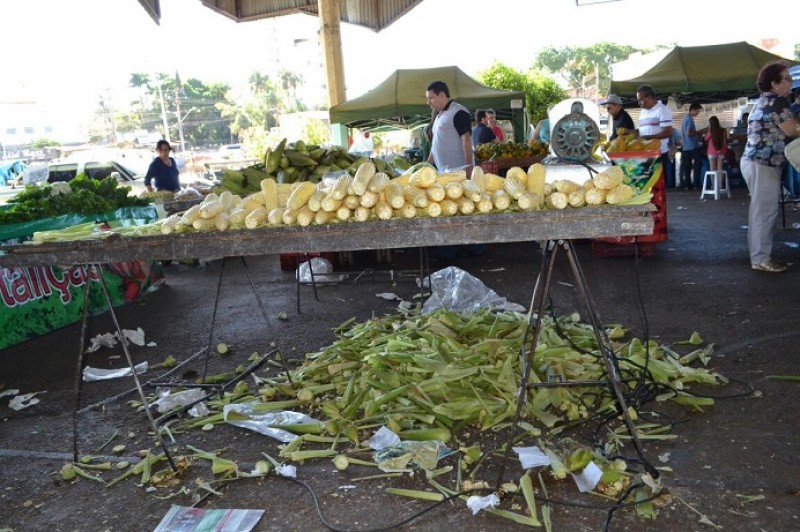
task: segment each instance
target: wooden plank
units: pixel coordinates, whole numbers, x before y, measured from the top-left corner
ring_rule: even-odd
[[[305,227],[293,226],[266,227],[252,230],[180,234],[139,237],[124,237],[112,235],[105,239],[0,247],[0,266],[61,265],[120,262],[134,260],[160,260],[188,258],[209,258],[289,253],[365,250],[486,243],[493,243],[647,235],[653,232],[652,204],[634,206],[612,206],[518,213],[502,213],[436,218],[395,219],[383,221],[355,222]]]

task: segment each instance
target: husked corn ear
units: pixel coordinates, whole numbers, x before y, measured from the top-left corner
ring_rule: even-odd
[[[478,185],[472,180],[468,180],[461,184],[464,194],[464,196],[474,202],[480,201],[481,197],[483,193]]]
[[[261,180],[260,185],[261,190],[264,197],[264,205],[268,212],[278,206],[278,188],[275,179],[269,177]]]
[[[266,224],[267,220],[268,213],[265,207],[262,206],[250,212],[245,218],[245,227],[248,229],[253,229]]]
[[[390,181],[388,174],[381,172],[377,172],[370,181],[368,185],[368,191],[378,194],[384,190]]]
[[[587,205],[603,205],[606,201],[606,197],[607,191],[603,189],[597,188],[593,188],[586,191],[585,198]]]
[[[342,199],[336,199],[333,194],[333,192],[331,192],[322,200],[320,205],[322,210],[328,212],[335,212],[342,204]]]
[[[444,188],[446,197],[452,200],[457,200],[461,198],[464,194],[464,190],[462,186],[462,182],[456,182],[447,184]]]
[[[553,192],[557,191],[552,183],[545,183],[544,188],[544,197],[548,196],[549,195]]]
[[[562,192],[556,191],[550,194],[546,197],[545,202],[546,206],[550,209],[557,210],[565,209],[568,205],[568,199],[567,194]]]
[[[264,205],[248,197],[244,200],[243,207],[248,213],[261,207],[264,207]]]
[[[351,181],[352,177],[348,174],[342,174],[337,180],[333,188],[331,193],[334,199],[339,200],[343,200],[347,196]]]
[[[414,172],[409,178],[408,185],[419,188],[427,188],[431,186],[436,182],[437,174],[436,170],[428,166],[423,166]]]
[[[297,213],[296,218],[296,223],[301,226],[305,227],[311,225],[315,217],[315,213],[306,205],[301,208]]]
[[[287,208],[283,212],[281,220],[284,225],[292,225],[296,223],[297,212]]]
[[[315,192],[316,188],[315,184],[307,181],[300,183],[292,192],[289,197],[287,205],[288,209],[295,211],[297,211],[301,208],[306,205],[309,199]]]
[[[355,195],[348,194],[343,201],[343,205],[347,207],[347,208],[351,210],[355,210],[360,204],[360,197]]]
[[[263,194],[260,190],[259,192],[255,192],[248,195],[244,197],[245,203],[249,200],[263,206],[265,205],[265,199]],[[210,201],[210,193],[203,201]]]
[[[467,180],[466,171],[462,170],[458,171],[437,174],[436,183],[444,187],[449,184],[454,182],[458,183]]]
[[[222,201],[218,199],[219,200],[208,201],[201,203],[200,208],[198,212],[200,218],[209,219],[213,219],[218,214],[224,211],[224,207]]]
[[[608,191],[606,195],[606,202],[609,204],[618,204],[633,197],[634,193],[633,189],[631,186],[624,184],[620,184],[612,190]]]
[[[214,219],[198,218],[193,221],[192,226],[195,230],[203,232],[208,232],[216,230]]]
[[[535,193],[531,192],[526,192],[517,199],[517,203],[520,209],[525,211],[534,210],[538,210],[542,208],[544,201],[542,197]]]
[[[278,183],[277,188],[278,206],[286,207],[288,202],[288,198],[291,193],[292,189],[292,184]]]
[[[377,172],[375,165],[371,162],[364,162],[357,169],[352,181],[352,187],[354,195],[361,196],[366,192],[370,181]]]
[[[596,188],[611,190],[623,183],[625,175],[622,169],[617,166],[613,166],[597,174],[594,178],[594,184]]]
[[[396,217],[400,218],[404,218],[408,219],[416,217],[417,210],[415,206],[411,203],[406,202],[400,209],[396,209],[394,213]]]
[[[347,207],[343,205],[336,210],[336,218],[342,221],[347,221],[352,215],[352,210]]]
[[[545,194],[546,170],[545,166],[540,163],[535,163],[528,168],[527,175],[527,191],[538,195],[544,199]]]
[[[403,186],[398,183],[393,181],[383,191],[386,202],[394,209],[401,209],[406,202],[403,192]]]
[[[493,203],[490,194],[482,194],[481,199],[475,204],[476,210],[480,213],[488,213],[492,211],[493,207]]]
[[[568,194],[568,202],[571,207],[576,208],[582,207],[586,204],[585,197],[585,190],[579,189],[575,191]]]
[[[476,176],[483,175],[483,171],[482,167],[476,165],[476,166],[473,167],[470,177],[470,179],[474,179]]]
[[[426,206],[424,210],[426,215],[432,217],[439,217],[442,213],[442,209],[439,203],[435,202],[431,202]]]
[[[370,218],[371,212],[369,208],[359,205],[353,212],[353,218],[357,221],[361,222],[366,221]]]
[[[321,210],[314,213],[314,225],[322,225],[330,223],[335,220],[335,213]]]
[[[484,174],[486,179],[485,184],[485,193],[493,193],[503,188],[505,179],[495,174],[491,173]]]
[[[180,220],[180,216],[177,214],[173,214],[168,217],[161,223],[160,230],[162,234],[169,234],[173,233],[176,227]]]
[[[407,203],[411,203],[416,207],[423,208],[427,207],[429,201],[426,195],[424,190],[409,185],[403,188],[403,194]]]
[[[287,208],[284,207],[277,207],[268,212],[267,219],[269,224],[278,225],[283,223],[282,219],[283,215]],[[246,218],[245,220],[245,226],[246,224]]]
[[[387,220],[392,218],[393,212],[392,208],[387,202],[383,201],[379,201],[375,206],[373,210],[378,218],[382,220]]]
[[[372,208],[377,204],[379,196],[378,193],[372,192],[368,190],[360,197],[360,206],[368,208]]]
[[[522,168],[518,166],[510,167],[506,172],[505,178],[508,179],[510,178],[515,179],[522,183],[527,183],[527,173]]]
[[[441,208],[441,212],[442,216],[455,216],[458,212],[458,206],[457,202],[448,198],[444,198],[439,204]]]
[[[526,182],[520,182],[517,178],[511,177],[506,177],[503,184],[503,190],[508,193],[509,196],[514,199],[518,199],[523,193],[527,192]]]
[[[235,197],[230,191],[226,190],[219,195],[219,200],[222,204],[226,212],[230,210],[235,202]]]
[[[436,183],[431,186],[425,189],[424,190],[428,198],[432,202],[438,202],[442,200],[446,197],[445,188],[441,185]]]
[[[242,208],[236,208],[231,211],[229,215],[229,219],[230,223],[235,224],[243,224],[246,216],[248,214],[246,210]]]
[[[501,189],[494,192],[491,196],[494,210],[501,211],[505,210],[509,208],[511,203],[511,198],[506,191]]]
[[[408,185],[409,180],[410,178],[410,174],[403,174],[392,179],[391,178],[390,183],[396,183],[400,185],[401,187],[404,186]]]
[[[466,197],[462,197],[458,202],[458,208],[460,213],[465,215],[472,214],[475,209],[475,203],[470,199]]]
[[[595,188],[594,180],[590,178],[591,179],[587,179],[582,185],[583,190],[589,190]]]
[[[563,179],[561,180],[557,180],[554,185],[557,191],[567,194],[567,195],[579,189],[581,186],[571,180]]]
[[[487,180],[487,175],[480,171],[480,173],[471,177],[470,181],[479,189],[482,194],[486,192],[487,183],[488,179]]]
[[[215,227],[217,231],[224,231],[228,229],[230,225],[229,215],[225,212],[221,212],[213,219]]]
[[[317,188],[310,198],[308,200],[307,205],[312,212],[318,212],[321,208],[321,203],[324,198],[329,194],[322,189],[318,187]]]

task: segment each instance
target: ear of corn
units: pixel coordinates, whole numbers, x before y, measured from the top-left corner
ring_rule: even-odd
[[[445,193],[446,197],[452,200],[457,200],[461,198],[464,194],[464,190],[462,186],[462,182],[456,182],[445,185]]]
[[[568,194],[568,202],[571,207],[576,208],[582,207],[586,204],[585,197],[585,190],[579,189]]]
[[[400,209],[395,210],[396,217],[401,218],[405,218],[407,219],[416,217],[417,210],[415,206],[411,203],[406,202]]]
[[[477,202],[475,206],[476,210],[480,213],[488,213],[492,211],[493,207],[493,203],[490,194],[482,194],[481,199]]]
[[[287,205],[288,209],[296,211],[305,206],[311,196],[315,193],[316,189],[315,184],[307,181],[300,183],[292,192],[289,197]]]
[[[527,176],[526,172],[520,166],[515,166],[510,168],[506,172],[505,178],[508,180],[510,178],[515,179],[521,183],[527,183]]]
[[[483,175],[483,171],[482,167],[476,165],[476,166],[473,167],[470,177],[470,179],[474,179],[476,176]]]
[[[388,204],[394,209],[398,209],[402,208],[406,201],[403,192],[403,188],[400,184],[393,181],[384,189],[384,196]]]
[[[342,204],[336,211],[336,218],[342,221],[347,221],[352,215],[352,210]]]
[[[224,231],[228,229],[230,224],[229,216],[226,212],[221,212],[213,219],[216,231]]]
[[[431,217],[438,217],[442,214],[442,209],[439,203],[435,202],[430,202],[425,208],[425,214]]]
[[[278,195],[277,184],[274,178],[267,178],[261,180],[260,185],[261,190],[264,197],[264,204],[268,212],[278,206]]]
[[[480,200],[483,193],[480,187],[473,180],[468,180],[461,184],[463,190],[464,196],[473,202],[481,201]]]
[[[444,187],[445,186],[451,183],[459,183],[467,179],[466,172],[462,170],[460,171],[450,172],[446,173],[438,174],[436,178],[436,183]]]
[[[314,193],[310,196],[308,200],[307,205],[312,212],[316,212],[321,210],[321,206],[322,200],[328,195],[322,188],[317,188]]]
[[[557,210],[565,209],[568,205],[568,198],[566,194],[562,192],[557,191],[553,192],[546,197],[545,202],[546,206],[550,209]]]
[[[362,222],[367,221],[370,217],[371,211],[369,208],[359,205],[353,212],[353,218],[357,221]]]
[[[516,178],[512,177],[506,177],[503,184],[503,190],[509,194],[513,199],[518,199],[523,193],[527,192],[527,183]]]
[[[276,207],[268,213],[267,219],[268,223],[273,225],[282,224],[282,216],[286,209],[285,207]],[[245,226],[246,224],[246,218],[245,220]]]
[[[296,223],[296,211],[287,208],[284,211],[281,218],[281,222],[285,225],[292,225]]]
[[[350,187],[351,177],[349,174],[344,174],[338,178],[335,184],[331,193],[334,199],[339,200],[343,200],[347,196],[348,192],[348,188]]]
[[[594,184],[596,188],[611,190],[623,183],[625,176],[621,168],[617,166],[613,166],[597,174],[594,178]]]
[[[377,172],[372,178],[369,183],[368,188],[369,191],[378,194],[383,191],[390,182],[390,178],[386,173],[382,172]]]
[[[446,193],[444,188],[441,184],[434,183],[433,185],[425,189],[424,189],[427,196],[431,202],[438,202],[442,200],[446,197]]]
[[[334,212],[340,207],[342,203],[342,199],[338,199],[334,198],[333,191],[322,200],[320,205],[322,210],[328,212]]]
[[[218,214],[224,211],[224,206],[221,200],[217,199],[219,200],[206,201],[202,203],[198,212],[200,217],[206,219],[213,219]]]
[[[343,201],[343,205],[347,207],[347,208],[351,210],[355,210],[360,204],[360,197],[352,194],[348,194]]]
[[[249,229],[253,229],[266,224],[267,220],[268,213],[265,207],[260,207],[248,213],[245,219],[245,227]]]
[[[377,203],[379,197],[377,193],[367,190],[360,198],[360,206],[370,208],[374,207]]]
[[[314,219],[314,224],[318,225],[322,225],[330,223],[335,219],[335,215],[333,212],[329,212],[322,210],[315,212]]]
[[[555,187],[557,191],[568,195],[569,194],[579,189],[580,187],[578,184],[570,180],[563,179],[555,182]]]
[[[494,210],[501,211],[505,210],[509,208],[511,203],[511,198],[506,191],[501,189],[494,192],[491,196]]]
[[[424,190],[409,185],[403,188],[403,194],[407,203],[411,203],[416,207],[422,208],[426,208],[429,202]]]
[[[606,201],[606,197],[607,191],[603,189],[597,188],[593,188],[586,191],[585,196],[585,200],[588,205],[603,205]]]
[[[297,213],[296,218],[296,223],[301,226],[308,226],[313,222],[315,217],[315,213],[307,206],[303,206]]]
[[[466,197],[462,197],[458,202],[458,209],[461,214],[468,215],[474,212],[475,208],[475,202],[470,199]]]
[[[387,202],[383,201],[379,201],[374,208],[375,213],[378,218],[382,220],[387,220],[392,218],[393,213],[392,208]]]
[[[457,203],[449,198],[446,198],[439,202],[439,205],[442,209],[442,216],[455,216],[458,212],[458,203]]]
[[[606,195],[606,202],[610,204],[618,204],[623,202],[633,197],[633,189],[628,185],[624,184],[620,184],[612,190],[608,191]]]
[[[532,210],[538,210],[542,208],[544,201],[542,197],[537,194],[530,192],[526,192],[517,199],[517,203],[520,209],[527,211]]]
[[[192,226],[195,230],[203,232],[214,231],[216,228],[214,221],[214,219],[201,218],[197,218],[193,221]]]
[[[527,175],[527,190],[532,193],[537,194],[544,199],[545,194],[546,170],[545,166],[540,163],[535,163],[528,168]]]
[[[408,184],[410,186],[421,188],[427,188],[433,185],[436,181],[438,173],[429,166],[424,166],[416,171],[409,177]]]
[[[366,192],[370,181],[377,172],[375,165],[371,162],[363,162],[358,168],[352,180],[352,187],[354,195],[361,196]]]
[[[259,192],[255,192],[250,194],[245,197],[245,201],[251,201],[263,206],[265,205],[265,199],[263,194],[260,190]],[[210,201],[209,196],[206,196],[205,201]]]

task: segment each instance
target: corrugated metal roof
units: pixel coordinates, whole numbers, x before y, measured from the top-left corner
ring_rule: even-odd
[[[211,9],[238,22],[250,21],[297,13],[305,13],[314,16],[318,16],[318,0],[201,0],[202,4]],[[340,0],[341,21],[369,28],[377,32],[387,27],[420,3],[423,0]],[[139,0],[143,5],[154,2],[157,4],[159,0]]]

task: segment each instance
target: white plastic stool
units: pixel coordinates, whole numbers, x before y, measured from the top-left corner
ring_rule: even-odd
[[[713,195],[715,200],[719,199],[721,193],[726,193],[728,198],[732,197],[729,183],[727,173],[725,170],[719,170],[715,171],[707,171],[704,176],[702,192],[701,193],[700,199],[703,199],[706,194]]]

